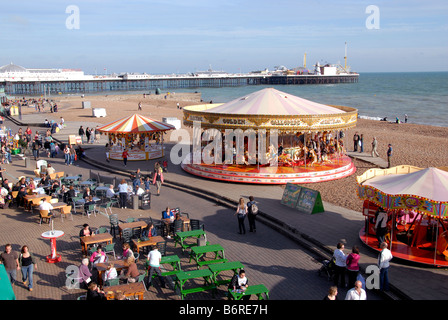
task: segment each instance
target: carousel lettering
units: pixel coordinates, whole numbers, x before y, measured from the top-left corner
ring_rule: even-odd
[[[271,125],[276,126],[302,126],[303,124],[303,122],[299,120],[271,120]]]
[[[224,119],[222,120],[224,124],[237,124],[244,125],[246,123],[245,120],[246,119]]]
[[[341,124],[342,122],[343,121],[339,118],[335,119],[324,119],[318,122],[319,125],[328,125]]]
[[[201,116],[194,116],[192,115],[188,118],[192,121],[201,121],[202,123],[203,119]]]

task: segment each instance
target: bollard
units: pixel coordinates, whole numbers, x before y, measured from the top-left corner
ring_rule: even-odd
[[[24,157],[25,163],[25,168],[29,168],[29,157]]]
[[[139,197],[138,195],[134,195],[132,196],[132,200],[133,208],[134,210],[139,209]]]

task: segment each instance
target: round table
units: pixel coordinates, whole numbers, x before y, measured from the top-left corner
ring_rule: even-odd
[[[53,231],[48,231],[44,232],[41,236],[46,239],[50,239],[51,247],[51,254],[46,257],[46,261],[49,263],[55,263],[61,261],[61,257],[56,251],[56,239],[64,235],[64,232],[59,230],[51,230]]]

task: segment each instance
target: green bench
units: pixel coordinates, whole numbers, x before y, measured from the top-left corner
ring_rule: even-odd
[[[217,278],[220,272],[227,271],[233,271],[233,275],[232,276],[238,273],[238,270],[244,269],[244,267],[242,263],[238,261],[233,261],[229,262],[225,262],[217,264],[212,264],[208,266],[213,275],[213,280],[216,286],[222,285],[223,284],[227,284],[231,282],[231,277],[230,279],[226,279],[218,280]]]
[[[170,264],[173,268],[173,270],[169,271],[162,271],[161,275],[163,276],[167,276],[176,275],[180,270],[181,272],[180,258],[176,255],[171,255],[167,256],[162,256],[160,264]],[[146,275],[148,275],[149,263],[147,259],[145,263]],[[157,274],[153,274],[153,279],[156,275]]]
[[[269,300],[269,290],[263,284],[260,284],[256,285],[248,286],[247,289],[243,292],[234,292],[233,290],[229,290],[229,294],[233,299],[238,300],[242,299],[242,297],[249,295],[256,295],[259,301],[260,300]]]
[[[198,267],[200,267],[206,265],[220,263],[228,262],[228,259],[213,259],[215,260],[211,260],[201,261],[197,262]]]
[[[197,245],[197,243],[185,244],[185,240],[190,237],[197,238],[199,239],[202,235],[206,241],[206,234],[204,230],[200,229],[198,230],[194,230],[182,232],[177,232],[174,237],[174,243],[175,247],[176,247],[178,243],[181,247],[183,251]]]
[[[201,246],[192,247],[191,250],[189,263],[192,259],[196,261],[198,268],[205,265],[216,263],[226,262],[228,261],[225,257],[224,249],[221,245],[217,244]],[[200,260],[206,257],[207,253],[214,253],[214,259],[210,260]]]

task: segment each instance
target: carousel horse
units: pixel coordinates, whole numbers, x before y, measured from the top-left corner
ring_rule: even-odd
[[[314,149],[310,149],[310,156],[312,160],[311,161],[311,165],[313,165],[313,167],[316,162],[317,164],[317,155]]]

